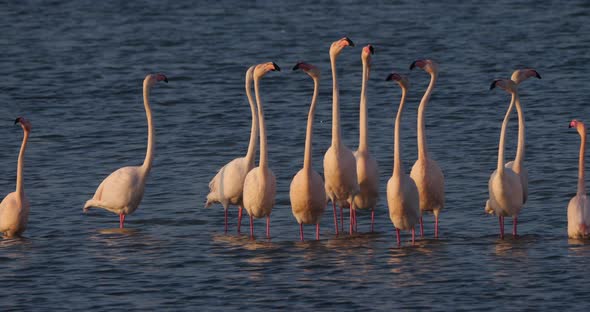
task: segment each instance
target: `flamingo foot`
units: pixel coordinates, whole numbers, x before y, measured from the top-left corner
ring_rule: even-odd
[[[438,215],[439,214],[435,215],[435,238],[437,238],[438,240],[439,232],[439,219]]]
[[[319,240],[320,238],[320,225],[319,221],[316,225],[316,240]]]
[[[398,229],[396,229],[397,244],[399,248],[400,245],[401,246],[400,230]]]
[[[424,231],[423,218],[421,215],[419,220],[420,226],[420,235],[422,239],[424,236]]]
[[[332,201],[333,205],[334,220],[335,232],[337,236],[339,235],[338,224],[337,217],[336,206],[334,201]]]
[[[267,239],[270,239],[270,215],[266,217],[266,235]]]
[[[238,219],[237,230],[238,234],[241,234],[241,224],[243,213],[243,208],[240,204],[238,214]]]
[[[301,223],[299,224],[300,230],[300,241],[303,242],[304,242],[303,226],[303,224]]]
[[[119,216],[120,222],[120,229],[123,229],[124,227],[125,216],[124,214],[120,214]]]
[[[499,216],[500,233],[500,239],[504,239],[504,220],[503,216]]]

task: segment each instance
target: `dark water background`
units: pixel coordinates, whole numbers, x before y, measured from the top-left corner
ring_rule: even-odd
[[[39,1],[2,2],[0,9],[0,147],[2,196],[14,189],[16,162],[23,131],[12,123],[19,114],[30,119],[34,127],[26,155],[25,188],[32,205],[28,230],[23,239],[0,241],[0,309],[144,310],[148,309],[185,310],[213,309],[366,310],[420,309],[505,310],[537,309],[582,310],[590,308],[589,284],[590,244],[566,239],[566,206],[576,189],[579,136],[566,126],[572,118],[588,119],[590,114],[587,76],[590,69],[590,4],[586,1],[499,1],[466,4],[438,4],[427,1],[314,1],[279,3],[268,1],[165,2]],[[322,219],[322,241],[298,243],[298,227],[290,211],[288,190],[291,178],[302,166],[306,117],[313,84],[306,75],[289,71],[299,59],[315,64],[324,72],[315,125],[313,158],[315,170],[322,171],[322,157],[330,142],[331,116],[331,83],[328,50],[331,43],[347,34],[358,46],[344,51],[339,59],[343,139],[352,150],[358,143],[358,109],[361,75],[360,48],[370,42],[375,48],[369,91],[370,148],[380,164],[381,198],[376,215],[376,233],[368,234],[368,213],[360,214],[359,235],[334,237],[330,213]],[[400,94],[399,88],[383,80],[392,71],[408,74],[412,85],[403,125],[404,163],[408,171],[416,156],[415,125],[416,109],[430,77],[422,71],[408,71],[409,63],[424,56],[440,63],[439,81],[426,114],[429,149],[446,174],[447,207],[441,216],[441,239],[433,240],[432,217],[427,216],[427,238],[411,247],[404,233],[404,248],[397,248],[385,200],[385,186],[393,164],[393,121]],[[272,242],[263,240],[263,220],[256,221],[257,242],[235,234],[236,208],[231,209],[230,235],[223,235],[222,207],[203,208],[209,180],[223,164],[246,153],[250,124],[249,109],[243,90],[243,74],[250,65],[268,61],[277,62],[285,71],[268,74],[261,83],[267,122],[270,165],[277,177],[277,202],[272,215]],[[544,79],[526,81],[520,88],[527,121],[526,167],[529,171],[529,199],[520,217],[519,238],[498,239],[497,219],[484,214],[488,177],[495,167],[500,124],[510,99],[505,92],[487,89],[494,78],[507,77],[521,65],[536,68]],[[140,164],[144,157],[147,131],[140,82],[148,72],[166,72],[171,83],[156,85],[151,98],[157,137],[156,158],[140,209],[127,218],[127,232],[116,232],[117,216],[98,209],[84,216],[82,206],[105,176],[121,166]],[[516,149],[516,113],[509,124],[507,158],[511,160]],[[307,228],[307,238],[313,237],[312,227]]]

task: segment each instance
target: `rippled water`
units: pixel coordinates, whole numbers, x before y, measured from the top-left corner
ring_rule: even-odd
[[[363,1],[287,3],[223,1],[201,5],[161,1],[121,4],[92,1],[3,3],[0,12],[0,73],[1,193],[6,194],[14,189],[17,154],[23,131],[11,123],[20,114],[32,120],[33,130],[26,156],[25,187],[32,205],[26,238],[0,241],[0,305],[3,309],[69,308],[77,310],[150,309],[195,310],[201,308],[266,310],[272,308],[299,310],[423,309],[587,309],[590,245],[566,238],[566,204],[575,193],[579,136],[566,126],[572,118],[586,119],[590,114],[588,93],[590,6],[586,1],[544,3],[505,0],[461,5],[436,4],[423,1],[401,1],[367,4]],[[361,79],[360,46],[370,43],[375,46],[369,92],[370,146],[381,167],[381,200],[376,215],[376,233],[368,234],[368,213],[360,213],[359,235],[334,237],[330,213],[322,221],[322,241],[299,243],[297,225],[291,214],[288,193],[290,179],[302,166],[306,116],[313,85],[307,76],[288,70],[298,59],[320,66],[323,76],[315,127],[313,165],[320,173],[322,156],[329,145],[331,124],[331,84],[328,51],[331,42],[347,34],[358,46],[344,51],[339,59],[343,137],[353,150],[358,142],[358,105]],[[429,150],[446,174],[447,208],[441,216],[441,240],[432,240],[432,217],[427,217],[427,237],[410,246],[406,232],[403,249],[395,246],[395,234],[386,212],[385,187],[393,162],[393,120],[400,94],[399,88],[383,80],[392,70],[410,75],[412,86],[403,125],[404,163],[408,169],[416,158],[415,135],[416,108],[430,77],[420,70],[409,73],[408,64],[424,56],[440,63],[440,78],[427,112]],[[243,90],[243,74],[250,65],[275,60],[285,71],[267,75],[261,83],[267,121],[270,165],[277,177],[277,202],[272,215],[271,242],[263,240],[263,220],[256,221],[257,242],[235,234],[236,209],[231,209],[230,235],[224,235],[222,208],[203,209],[208,183],[219,167],[246,152],[250,118]],[[520,89],[528,126],[526,165],[529,171],[529,199],[519,219],[519,238],[498,239],[497,219],[483,214],[483,205],[487,196],[487,179],[495,167],[500,124],[510,99],[507,93],[487,90],[493,78],[508,77],[519,65],[536,68],[544,79],[525,82]],[[146,124],[141,98],[141,81],[147,72],[166,72],[171,83],[156,85],[151,97],[157,136],[156,158],[140,210],[127,218],[127,230],[117,231],[117,216],[97,209],[84,216],[82,206],[105,176],[120,166],[140,164],[145,154]],[[508,159],[515,155],[517,122],[515,113],[509,128]],[[305,233],[310,239],[314,232],[310,226]]]

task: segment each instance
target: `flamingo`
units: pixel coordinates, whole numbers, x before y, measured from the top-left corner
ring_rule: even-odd
[[[583,238],[590,235],[590,203],[586,195],[585,184],[585,156],[586,134],[586,128],[583,122],[574,119],[569,123],[569,128],[576,128],[577,132],[580,134],[581,140],[579,156],[579,173],[577,190],[577,194],[570,201],[568,205],[567,215],[568,219],[568,227],[567,229],[569,238]]]
[[[374,54],[374,46],[368,45],[363,48],[361,56],[363,67],[363,72],[360,103],[360,109],[359,142],[359,146],[357,150],[354,154],[356,161],[357,178],[360,191],[355,198],[355,207],[358,209],[371,209],[371,232],[374,232],[374,210],[378,199],[379,189],[379,176],[377,162],[372,156],[369,151],[367,130],[368,126],[367,115],[367,106],[366,85],[369,78],[371,54]],[[355,223],[356,226],[356,214],[353,214]]]
[[[495,79],[491,85],[490,90],[497,86],[503,89],[512,95],[511,101],[502,124],[498,152],[498,161],[497,168],[492,174],[489,180],[489,200],[487,201],[485,210],[489,213],[494,213],[499,216],[500,233],[500,237],[504,239],[504,216],[511,216],[514,218],[513,229],[513,235],[516,235],[516,226],[517,228],[516,218],[523,205],[523,199],[522,184],[519,177],[511,168],[507,168],[503,165],[504,161],[505,134],[510,115],[514,107],[517,96],[517,86],[512,80],[506,79]]]
[[[400,137],[401,119],[409,83],[408,79],[404,76],[394,73],[385,78],[388,81],[396,81],[400,86],[402,90],[402,95],[395,122],[394,163],[392,176],[389,180],[387,186],[387,198],[390,218],[396,230],[397,241],[398,247],[401,243],[400,236],[400,230],[411,230],[412,234],[412,244],[414,243],[415,237],[415,225],[419,222],[420,212],[420,199],[417,187],[415,181],[405,173],[401,159],[401,148]]]
[[[350,235],[353,231],[354,196],[359,192],[359,187],[357,182],[356,165],[356,160],[351,150],[347,148],[341,140],[339,102],[339,93],[336,66],[336,59],[345,47],[355,45],[349,38],[345,37],[332,43],[329,51],[332,70],[333,85],[332,136],[331,145],[325,154],[323,162],[325,182],[325,189],[327,197],[333,202],[334,222],[336,235],[338,235],[338,224],[336,214],[336,204],[338,203],[342,212],[342,206],[350,205]]]
[[[324,182],[322,178],[312,167],[312,150],[313,122],[319,87],[320,72],[318,68],[310,64],[299,62],[293,68],[293,70],[301,69],[313,79],[314,83],[314,91],[308,116],[303,168],[294,177],[290,186],[290,200],[293,214],[299,224],[300,230],[300,240],[304,242],[303,224],[316,224],[316,240],[319,240],[320,228],[320,220],[326,205],[326,196],[324,188]]]
[[[205,207],[209,207],[213,203],[221,203],[224,209],[225,217],[225,233],[227,233],[228,225],[228,205],[238,205],[238,220],[237,231],[240,233],[241,222],[242,218],[242,197],[244,181],[248,172],[254,167],[258,132],[258,125],[256,109],[251,92],[252,74],[254,70],[255,66],[251,66],[246,72],[245,83],[246,94],[250,105],[252,121],[251,128],[250,139],[247,153],[245,157],[236,158],[222,167],[209,184],[210,192],[207,196]]]
[[[23,117],[20,117],[15,120],[15,124],[20,124],[23,130],[24,134],[18,158],[17,169],[16,190],[6,195],[0,204],[0,233],[2,233],[5,238],[10,238],[21,235],[26,230],[30,208],[30,203],[24,191],[23,173],[24,161],[24,156],[31,128],[31,123]]]
[[[260,157],[259,166],[254,168],[248,172],[245,179],[243,189],[243,204],[250,217],[250,236],[253,240],[253,218],[259,218],[266,217],[266,236],[270,239],[270,215],[275,202],[276,188],[276,180],[272,170],[268,167],[267,154],[267,141],[263,107],[260,97],[259,90],[259,83],[261,78],[270,71],[280,71],[279,66],[272,62],[256,65],[253,74],[254,84],[258,113],[260,144]]]
[[[526,203],[528,196],[528,171],[523,165],[525,150],[525,120],[523,111],[520,102],[519,96],[516,97],[515,103],[518,116],[518,142],[516,155],[514,161],[511,161],[505,164],[505,167],[512,169],[515,173],[519,175],[521,181],[523,192],[523,204]],[[529,78],[534,77],[541,79],[541,77],[537,71],[533,69],[520,69],[514,71],[510,79],[518,85],[523,81]]]
[[[435,219],[435,238],[438,238],[439,230],[439,213],[444,207],[445,198],[444,189],[444,176],[442,171],[435,161],[428,156],[426,141],[424,114],[427,105],[429,101],[438,76],[438,65],[432,60],[425,59],[415,61],[410,65],[410,69],[417,67],[422,69],[431,75],[431,79],[429,85],[419,105],[417,121],[418,155],[418,159],[412,167],[410,175],[415,182],[419,192],[420,198],[420,236],[424,237],[422,214],[425,212],[433,212]]]
[[[142,166],[130,166],[121,168],[115,171],[102,181],[98,187],[92,199],[88,200],[83,207],[83,211],[86,212],[92,207],[101,208],[110,211],[119,215],[119,227],[124,229],[124,223],[126,215],[132,214],[138,207],[143,197],[146,181],[152,166],[154,155],[154,150],[155,136],[151,111],[149,103],[149,94],[151,89],[157,82],[161,81],[168,82],[167,77],[163,74],[148,74],[143,81],[143,91],[144,105],[148,127],[148,139],[146,155]]]

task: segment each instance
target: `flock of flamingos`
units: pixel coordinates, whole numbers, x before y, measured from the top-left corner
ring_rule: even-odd
[[[339,233],[337,205],[340,209],[340,231],[343,231],[343,208],[349,208],[349,234],[357,230],[356,209],[371,209],[371,232],[374,224],[374,210],[378,197],[378,170],[376,161],[369,152],[367,137],[367,118],[366,85],[369,77],[371,56],[374,52],[372,45],[364,46],[362,53],[363,72],[360,105],[360,136],[358,149],[353,153],[341,140],[339,101],[336,60],[345,47],[355,45],[346,37],[332,43],[329,53],[332,71],[333,89],[332,142],[324,157],[324,180],[312,167],[312,127],[318,92],[320,72],[316,66],[301,62],[294,65],[293,70],[301,70],[311,77],[315,85],[308,116],[303,168],[294,176],[290,186],[290,198],[293,214],[300,228],[300,239],[304,241],[303,224],[316,224],[316,240],[320,234],[320,221],[328,201],[332,202],[335,234]],[[387,200],[390,218],[396,230],[398,246],[400,243],[400,230],[411,230],[413,243],[417,223],[423,238],[422,214],[433,213],[435,218],[434,236],[438,237],[439,214],[444,207],[444,176],[441,169],[428,153],[426,142],[424,113],[438,76],[438,65],[431,60],[423,59],[412,63],[409,69],[420,68],[430,75],[431,80],[419,106],[417,119],[418,157],[408,176],[401,162],[400,124],[409,84],[408,78],[394,72],[385,79],[397,83],[401,89],[401,98],[395,122],[393,173],[387,184]],[[260,97],[259,88],[261,78],[271,71],[281,71],[275,63],[269,62],[250,67],[246,73],[246,91],[252,114],[251,136],[246,156],[235,159],[222,167],[209,184],[210,192],[207,196],[206,207],[219,202],[225,210],[225,232],[228,227],[228,206],[235,205],[239,206],[237,229],[239,234],[243,207],[250,217],[250,237],[254,239],[253,218],[266,218],[266,236],[270,239],[270,216],[275,202],[276,184],[275,176],[268,165],[267,144],[263,105]],[[525,121],[518,93],[518,84],[531,77],[542,78],[534,69],[521,69],[515,71],[510,79],[495,79],[490,88],[500,87],[511,95],[511,100],[501,127],[497,167],[489,178],[489,198],[485,205],[485,212],[499,216],[500,238],[504,237],[504,216],[513,217],[513,235],[517,236],[517,220],[528,194],[528,175],[523,163],[525,144]],[[137,209],[142,199],[147,178],[151,169],[154,156],[154,131],[149,99],[149,91],[157,82],[169,80],[162,74],[148,74],[143,83],[143,95],[148,127],[148,139],[146,156],[142,165],[120,168],[109,175],[98,187],[93,197],[84,204],[84,212],[93,207],[102,208],[119,215],[120,227],[124,227],[125,217]],[[24,134],[17,165],[16,191],[7,195],[0,204],[0,232],[6,237],[20,236],[26,229],[30,205],[24,191],[23,174],[24,154],[32,124],[21,116],[14,122],[22,127]],[[567,233],[570,238],[584,238],[590,236],[590,207],[586,195],[584,177],[584,158],[586,138],[586,127],[581,121],[572,120],[569,126],[577,130],[581,138],[579,161],[579,174],[577,194],[570,200],[567,211],[568,223]],[[509,118],[515,106],[519,122],[517,154],[514,160],[504,164],[505,134]],[[258,134],[260,142],[260,163],[255,167]],[[251,93],[252,80],[254,84],[256,106]]]

